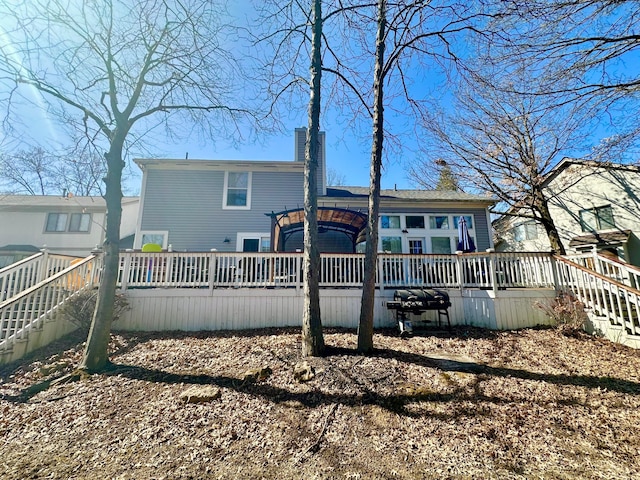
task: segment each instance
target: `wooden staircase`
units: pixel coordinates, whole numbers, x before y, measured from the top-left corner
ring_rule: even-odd
[[[84,259],[77,259],[70,265],[40,281],[28,286],[18,293],[13,289],[14,294],[0,303],[0,364],[12,362],[35,350],[69,333],[77,328],[61,314],[61,309],[67,300],[85,290],[94,288],[98,284],[99,264],[99,257],[92,255]],[[22,275],[13,275],[13,278],[27,278],[24,270]],[[39,269],[43,269],[42,264]],[[29,274],[29,278],[34,278]]]
[[[586,263],[580,259],[557,257],[557,285],[560,290],[571,291],[576,298],[582,302],[589,317],[586,327],[588,331],[601,335],[615,342],[640,349],[640,292],[637,288],[640,277],[640,269],[620,262],[613,262],[608,258],[590,255],[592,261]]]

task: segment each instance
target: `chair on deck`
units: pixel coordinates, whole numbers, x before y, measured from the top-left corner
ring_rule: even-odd
[[[162,252],[162,246],[158,244],[152,243],[147,243],[142,246],[141,252],[146,253],[155,253]],[[152,275],[153,259],[150,258],[148,261],[147,270],[146,281],[151,282]]]

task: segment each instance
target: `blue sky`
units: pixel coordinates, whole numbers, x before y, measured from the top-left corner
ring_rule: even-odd
[[[294,128],[307,126],[306,98],[301,98],[301,105],[295,111],[287,110],[288,118],[278,118],[283,125],[282,131],[276,134],[261,134],[255,142],[228,143],[221,139],[203,140],[196,135],[185,139],[168,141],[162,133],[153,133],[144,138],[142,148],[133,148],[129,153],[128,160],[137,157],[185,158],[187,152],[190,159],[243,160],[293,160],[294,150]],[[360,131],[356,132],[345,125],[344,112],[335,111],[322,111],[321,127],[326,133],[326,156],[328,169],[333,169],[346,185],[368,186],[369,181],[369,169],[371,145],[371,124],[367,119],[360,122]],[[19,121],[13,123],[14,130],[0,144],[5,151],[15,149],[27,149],[32,145],[37,144],[51,150],[58,150],[70,142],[65,131],[48,112],[46,99],[34,90],[25,92],[32,103],[21,108]],[[382,182],[382,188],[413,188],[406,174],[406,164],[415,158],[407,149],[399,153],[389,155],[385,161]],[[128,193],[139,193],[140,176],[136,165],[129,162],[130,170],[133,174],[125,186]],[[251,14],[250,0],[241,0],[230,4],[231,13],[239,17]],[[415,139],[402,137],[402,142],[406,147],[415,143]],[[394,123],[389,115],[386,123],[391,128]],[[407,119],[400,119],[399,125]]]
[[[195,135],[185,139],[168,141],[162,132],[154,132],[144,138],[141,148],[134,147],[129,153],[128,159],[147,156],[183,159],[188,152],[189,159],[244,160],[293,160],[294,150],[294,129],[307,124],[306,105],[308,98],[301,97],[297,108],[292,107],[284,111],[285,118],[279,118],[283,125],[282,131],[276,134],[262,135],[253,143],[228,143],[222,138],[203,140]],[[326,132],[327,168],[335,171],[347,185],[367,186],[369,182],[369,170],[371,143],[371,122],[367,119],[361,119],[357,130],[347,125],[344,112],[334,105],[333,109],[322,111],[321,128]],[[382,188],[412,188],[413,184],[407,176],[408,166],[418,158],[418,145],[420,140],[413,128],[414,118],[394,112],[394,108],[386,108],[386,129],[395,135],[400,148],[390,149],[391,143],[387,141],[382,183]],[[32,105],[21,109],[21,123],[14,123],[15,131],[4,141],[0,141],[0,145],[5,151],[18,148],[25,149],[36,143],[50,149],[58,149],[68,141],[63,130],[48,113],[47,105],[37,92],[27,92],[30,96]],[[447,90],[444,77],[440,69],[422,65],[418,69],[411,65],[416,96],[439,102],[446,100]],[[239,0],[231,3],[231,13],[240,16],[252,13],[250,0]],[[125,186],[128,193],[139,193],[140,177],[137,167],[130,162],[131,171],[134,175]],[[308,73],[308,65],[301,65],[300,70]]]

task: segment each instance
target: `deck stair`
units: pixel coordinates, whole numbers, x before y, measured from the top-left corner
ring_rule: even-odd
[[[613,341],[640,349],[640,291],[637,287],[640,283],[640,270],[632,266],[620,262],[612,261],[606,257],[590,255],[576,258],[557,257],[558,286],[560,290],[571,291],[584,305],[589,317],[588,329],[605,336]]]
[[[93,288],[97,285],[99,269],[98,265],[99,257],[92,255],[86,258],[78,260],[72,264],[0,302],[0,365],[20,358],[25,354],[72,331],[76,328],[57,313],[68,299],[85,290]],[[22,281],[27,275],[31,279],[35,274],[12,276]],[[25,284],[31,283],[25,280]]]

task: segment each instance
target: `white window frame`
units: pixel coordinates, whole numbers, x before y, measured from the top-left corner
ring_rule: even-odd
[[[529,220],[518,224],[520,225],[515,226],[513,231],[514,241],[519,242],[529,241],[533,240],[537,240],[538,236],[538,226],[536,220]]]
[[[223,196],[222,209],[227,210],[250,210],[251,208],[252,177],[252,172],[238,171],[225,171],[224,182]],[[241,206],[237,205],[227,205],[228,195],[228,187],[229,189],[228,181],[230,173],[234,173],[247,174],[247,192],[246,205]]]
[[[411,237],[407,238],[407,250],[409,254],[415,253],[411,251],[411,243],[414,242],[421,242],[421,247],[422,251],[421,254],[425,254],[427,250],[425,238],[423,237]]]
[[[167,249],[168,241],[168,234],[169,234],[168,230],[141,230],[139,234],[136,238],[134,248],[141,249],[143,244],[142,240],[144,235],[163,235],[162,249]]]
[[[379,220],[380,229],[383,230],[387,231],[392,230],[400,230],[402,225],[402,215],[400,214],[388,214],[384,213],[386,214],[381,214]],[[392,217],[397,217],[398,221],[398,226],[396,227],[387,227],[383,226],[383,217],[391,218]]]
[[[262,238],[268,238],[271,242],[271,234],[268,232],[238,232],[236,238],[236,252],[242,252],[243,248],[244,240],[258,240],[259,244],[259,251],[256,253],[266,253],[261,251],[262,245]],[[271,252],[271,246],[270,249]]]

